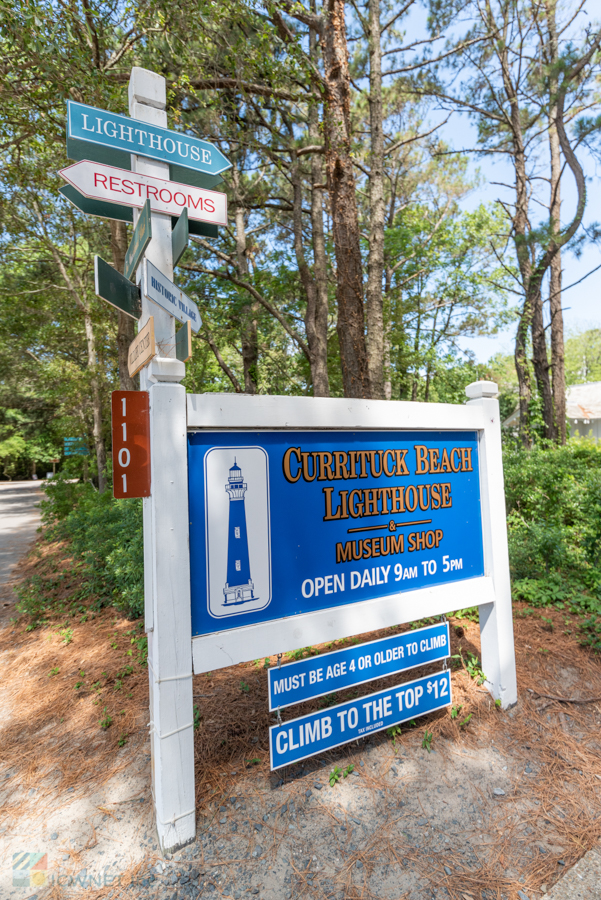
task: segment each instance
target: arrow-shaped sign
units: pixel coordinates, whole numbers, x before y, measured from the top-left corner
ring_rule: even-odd
[[[67,101],[67,139],[87,142],[120,151],[160,160],[204,173],[216,175],[232,166],[218,148],[206,141],[144,122],[72,101]]]
[[[134,230],[131,242],[125,255],[124,268],[124,274],[126,278],[131,279],[137,268],[141,258],[152,237],[150,202],[147,200],[143,207]]]
[[[203,222],[227,225],[227,198],[225,193],[207,190],[166,180],[161,178],[140,174],[90,161],[81,161],[58,172],[65,180],[87,198],[141,209],[149,199],[152,212],[178,217],[186,206],[189,218]]]
[[[191,331],[191,323],[188,321],[180,327],[176,334],[175,345],[176,358],[185,363],[192,357]]]
[[[189,322],[193,331],[198,332],[202,323],[199,311],[195,302],[191,300],[172,282],[157,269],[149,260],[145,258],[143,267],[142,290],[144,296],[156,303],[176,318],[183,323]]]
[[[139,319],[141,315],[141,305],[140,288],[137,286],[98,256],[94,256],[95,284],[95,294],[133,318]]]
[[[133,211],[132,207],[90,199],[86,197],[70,184],[66,185],[58,190],[65,197],[77,208],[87,214],[122,221],[133,222]],[[189,235],[214,238],[218,237],[218,226],[211,223],[195,221],[188,221],[188,227]],[[179,217],[172,216],[172,227],[175,227]]]
[[[189,241],[189,226],[187,209],[185,207],[172,232],[172,248],[173,266],[177,265],[181,257],[187,248]]]

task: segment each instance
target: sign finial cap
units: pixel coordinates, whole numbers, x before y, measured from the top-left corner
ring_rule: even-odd
[[[128,90],[128,96],[130,112],[134,102],[138,102],[157,109],[164,110],[166,106],[166,83],[165,78],[157,73],[145,69],[140,67],[132,67]]]
[[[465,393],[470,400],[484,398],[494,398],[498,396],[499,390],[498,385],[491,381],[482,380],[468,384],[465,388]]]

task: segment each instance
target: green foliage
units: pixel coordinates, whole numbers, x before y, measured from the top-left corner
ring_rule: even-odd
[[[457,610],[454,614],[455,618],[463,619],[477,623],[479,622],[479,608],[477,607],[464,608],[466,609]]]
[[[579,333],[572,333],[565,342],[565,359],[566,381],[568,385],[597,381],[601,381],[601,329],[595,328]]]
[[[431,751],[431,746],[433,735],[432,731],[431,733],[426,729],[422,742],[422,748],[427,750],[429,754]]]
[[[96,597],[98,606],[112,604],[133,618],[143,614],[143,545],[141,500],[115,500],[109,490],[100,495],[91,484],[71,483],[60,477],[46,486],[47,500],[42,503],[43,522],[50,527],[50,536],[70,539],[73,552],[83,563],[82,570],[85,579],[81,594]],[[40,623],[43,617],[44,599],[40,592],[30,591],[30,598],[21,605],[22,610],[34,614]]]
[[[539,446],[530,451],[517,448],[505,448],[504,465],[510,559],[514,598],[522,600],[534,609],[553,606],[584,613],[601,613],[601,447],[592,441],[572,438],[565,447]]]
[[[300,648],[286,653],[289,659],[294,660],[299,660],[309,656],[316,653],[313,647],[309,646],[309,647]]]
[[[352,773],[354,769],[354,765],[350,765],[346,767],[346,769],[342,770],[337,766],[335,766],[334,770],[330,773],[329,778],[329,782],[332,787],[339,782],[341,778],[345,778]]]
[[[483,672],[478,657],[474,654],[467,650],[464,656],[461,646],[459,649],[459,654],[454,655],[451,659],[460,661],[470,677],[475,680],[478,685],[482,684],[486,681],[486,677]]]

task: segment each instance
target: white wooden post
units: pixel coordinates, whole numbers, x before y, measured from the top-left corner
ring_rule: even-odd
[[[195,837],[194,751],[187,464],[187,425],[185,388],[179,383],[185,375],[185,365],[175,358],[175,320],[170,314],[143,298],[140,328],[153,314],[159,355],[141,373],[141,388],[150,391],[151,495],[144,502],[145,623],[147,635],[150,697],[150,729],[152,768],[152,791],[159,844],[163,851],[172,851],[193,841]],[[140,68],[133,68],[129,88],[130,116],[163,127],[167,127],[165,81],[163,77]],[[152,239],[145,254],[169,279],[173,277],[170,218],[152,213]],[[133,171],[169,178],[168,164],[132,155]]]
[[[509,708],[517,702],[517,689],[507,534],[501,437],[501,426],[497,385],[492,382],[480,381],[468,385],[465,390],[469,400],[467,405],[480,407],[483,411],[484,427],[479,433],[480,478],[485,572],[493,581],[495,601],[479,605],[482,667],[487,679],[487,686],[495,699],[500,699],[502,708]]]

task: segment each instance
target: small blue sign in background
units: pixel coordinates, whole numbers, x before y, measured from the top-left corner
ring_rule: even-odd
[[[449,631],[448,621],[325,654],[289,663],[281,667],[273,667],[268,670],[269,710],[286,707],[376,679],[447,658],[450,654]]]
[[[191,582],[193,635],[201,635],[372,599],[406,591],[465,580],[484,575],[477,432],[322,431],[220,432],[190,431],[188,437]],[[249,542],[250,578],[244,585],[227,584],[228,558],[241,566],[237,542],[228,537],[229,503],[244,503],[247,527],[242,539]],[[240,468],[241,486],[235,496],[226,490],[235,464]],[[417,604],[414,619],[421,618]]]
[[[272,770],[291,764],[373,733],[437,710],[451,704],[451,673],[447,670],[366,696],[277,725],[270,727],[270,757]]]

